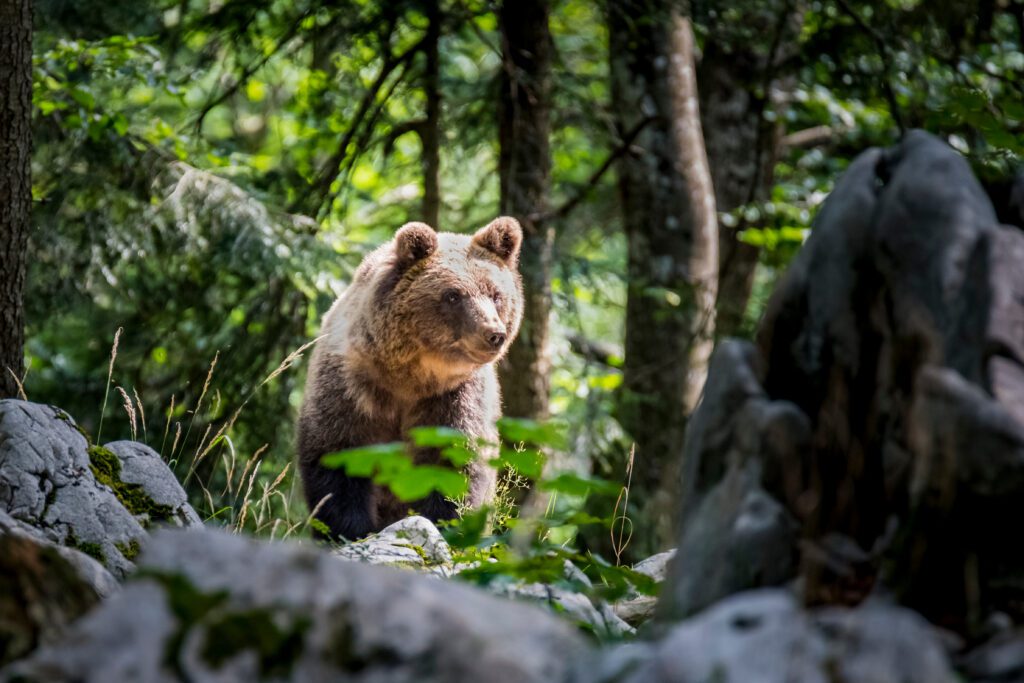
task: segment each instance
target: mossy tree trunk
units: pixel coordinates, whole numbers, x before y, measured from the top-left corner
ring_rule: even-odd
[[[18,387],[14,376],[21,377],[24,369],[24,296],[27,247],[31,210],[31,179],[30,168],[31,146],[32,66],[32,0],[0,0],[0,398],[17,396]]]
[[[549,0],[505,0],[499,11],[502,42],[503,62],[499,119],[501,213],[516,217],[522,223],[524,238],[520,260],[525,299],[524,317],[520,333],[500,369],[505,415],[542,419],[548,414],[550,360],[547,345],[551,301],[550,274],[554,231],[543,217],[547,210],[551,164],[549,144],[551,37],[549,27]]]
[[[631,152],[620,159],[618,169],[624,224],[628,241],[628,280],[624,374],[618,417],[636,443],[631,512],[634,554],[647,555],[672,542],[675,463],[679,462],[686,417],[700,395],[713,341],[714,309],[718,264],[715,200],[703,142],[694,67],[694,48],[691,24],[672,0],[608,0],[613,108],[620,131],[631,130],[645,114],[655,118],[639,135]]]

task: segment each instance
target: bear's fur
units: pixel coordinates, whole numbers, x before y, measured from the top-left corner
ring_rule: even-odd
[[[401,504],[390,492],[367,479],[347,476],[344,471],[324,468],[319,461],[323,455],[345,449],[406,439],[409,428],[420,426],[444,426],[496,443],[496,422],[501,413],[499,388],[494,365],[505,353],[519,330],[523,307],[522,286],[517,267],[522,231],[517,220],[502,216],[471,236],[435,231],[425,223],[406,223],[392,240],[365,257],[350,285],[322,320],[321,339],[313,353],[298,425],[298,463],[308,504],[335,538],[356,539],[378,530],[404,516],[410,507],[433,521],[455,517],[455,505],[436,492],[413,504]],[[496,471],[485,463],[475,461],[468,466],[468,504],[478,506],[493,496]],[[441,457],[435,449],[421,449],[414,454],[417,464],[437,463]]]

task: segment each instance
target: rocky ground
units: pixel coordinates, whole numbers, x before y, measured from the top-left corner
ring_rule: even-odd
[[[755,343],[723,341],[717,349],[702,403],[690,422],[683,458],[678,552],[659,555],[635,568],[665,582],[658,601],[636,594],[612,605],[549,584],[505,584],[496,596],[450,579],[462,569],[434,525],[412,517],[363,542],[332,550],[297,542],[264,542],[203,526],[160,456],[135,442],[92,445],[60,409],[18,401],[0,401],[0,668],[0,681],[551,681],[916,682],[1024,680],[1024,548],[1012,534],[1024,502],[1024,238],[1020,225],[1004,225],[963,159],[935,137],[913,132],[896,148],[864,152],[843,175],[816,221],[815,230],[773,297]],[[1000,216],[1022,215],[1019,207],[998,207]]]

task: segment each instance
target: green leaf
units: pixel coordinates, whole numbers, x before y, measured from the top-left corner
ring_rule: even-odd
[[[460,518],[441,525],[441,531],[449,545],[454,548],[467,548],[478,545],[481,541],[488,528],[488,517],[491,510],[485,506],[475,510],[469,511]]]
[[[413,442],[418,447],[432,447],[439,448],[456,445],[467,440],[466,435],[459,431],[448,427],[417,427],[409,430],[409,435]]]
[[[441,449],[441,455],[458,468],[463,467],[476,458],[477,453],[468,447],[455,445]]]
[[[513,443],[524,443],[555,448],[564,451],[567,442],[563,425],[552,422],[538,422],[531,420],[511,418],[502,418],[498,423],[499,433],[504,440]]]
[[[325,467],[332,469],[343,468],[349,476],[369,477],[380,471],[388,472],[410,468],[412,464],[406,452],[406,444],[399,442],[378,444],[327,454],[321,458],[321,464]]]
[[[465,494],[468,489],[468,485],[465,476],[458,472],[444,467],[429,465],[413,467],[399,471],[392,476],[382,479],[380,483],[385,484],[398,499],[404,502],[410,502],[424,498],[433,491],[437,491],[449,498],[457,498]]]
[[[70,90],[71,97],[82,106],[89,110],[93,109],[95,105],[95,98],[88,90],[76,87]]]
[[[533,479],[538,479],[542,474],[545,458],[543,454],[533,449],[526,449],[519,451],[506,447],[502,447],[498,464],[510,467],[523,476]]]

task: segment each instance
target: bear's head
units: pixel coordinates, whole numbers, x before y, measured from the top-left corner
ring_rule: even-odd
[[[517,334],[523,313],[523,297],[518,265],[523,230],[514,218],[500,217],[470,236],[436,231],[424,223],[407,223],[396,233],[387,276],[379,280],[376,300],[390,322],[389,329],[402,335],[404,345],[415,346],[423,364],[439,375],[454,374],[501,359]]]

